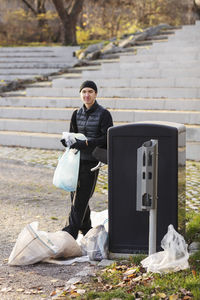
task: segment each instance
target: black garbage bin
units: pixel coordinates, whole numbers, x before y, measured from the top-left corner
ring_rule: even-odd
[[[160,244],[163,237],[166,233],[169,224],[173,224],[174,228],[182,234],[184,230],[185,218],[185,126],[177,123],[163,122],[158,122],[140,122],[110,128],[108,132],[108,181],[109,187],[108,195],[109,227],[109,251],[111,255],[114,254],[148,253],[149,217],[148,212],[136,211],[136,204],[137,160],[137,150],[145,142],[151,139],[156,139],[158,142],[158,193],[157,212],[157,239],[156,248],[158,252],[161,249]]]

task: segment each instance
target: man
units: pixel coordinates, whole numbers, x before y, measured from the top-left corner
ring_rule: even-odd
[[[111,115],[109,111],[98,104],[96,100],[97,94],[97,85],[92,81],[84,81],[80,87],[80,95],[83,105],[80,109],[73,112],[70,125],[70,132],[81,133],[85,135],[87,139],[85,141],[76,139],[76,142],[70,147],[80,151],[80,165],[78,183],[76,191],[71,193],[71,210],[69,216],[69,223],[61,230],[69,232],[76,240],[79,230],[85,235],[91,228],[90,210],[89,205],[89,200],[92,196],[95,188],[98,174],[98,170],[91,172],[91,169],[97,165],[98,161],[92,154],[92,153],[97,146],[103,148],[107,148],[107,131],[109,127],[113,126],[113,123]],[[62,143],[66,144],[61,140]]]

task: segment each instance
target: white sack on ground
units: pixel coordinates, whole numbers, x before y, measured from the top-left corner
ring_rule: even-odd
[[[181,270],[187,269],[189,267],[188,260],[189,256],[187,248],[187,244],[186,244],[184,239],[180,234],[176,232],[173,226],[174,225],[169,225],[167,234],[164,237],[161,242],[161,247],[165,250],[151,255],[143,260],[142,259],[141,263],[145,269],[146,267],[148,272],[161,273],[175,272]]]
[[[93,211],[91,211],[91,217],[92,227],[95,227],[99,225],[104,225],[106,231],[108,232],[108,210],[104,210],[99,212]]]
[[[81,239],[80,244],[82,251],[83,255],[88,255],[90,260],[97,261],[101,261],[102,259],[106,259],[108,256],[108,234],[105,229],[104,225],[97,225],[99,226],[93,228],[89,230],[85,236]]]
[[[81,256],[82,254],[80,247],[73,237],[68,233],[63,231],[59,231],[54,233],[49,233],[42,231],[38,231],[38,222],[33,222],[27,225],[21,232],[18,237],[14,247],[10,255],[8,263],[10,265],[26,265],[33,264],[46,259],[51,258],[57,258],[61,257],[66,258],[72,257]]]
[[[99,225],[104,225],[104,227],[107,233],[108,231],[108,209],[98,212],[94,211],[91,211],[91,223],[93,228],[98,226]],[[80,246],[81,241],[83,237],[82,233],[79,233],[78,236],[77,241]]]

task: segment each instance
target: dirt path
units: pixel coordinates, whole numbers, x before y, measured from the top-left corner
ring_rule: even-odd
[[[56,288],[61,288],[65,286],[66,281],[76,275],[79,271],[83,270],[83,266],[87,266],[87,263],[82,264],[78,263],[71,266],[64,266],[42,263],[21,267],[11,267],[7,265],[7,261],[20,231],[28,224],[34,221],[39,221],[39,230],[54,232],[61,229],[65,225],[66,217],[70,203],[69,196],[66,192],[54,187],[52,183],[53,174],[54,170],[46,167],[35,165],[26,164],[22,162],[0,158],[0,203],[1,207],[0,212],[0,289],[0,299],[52,299],[51,294]],[[100,211],[107,207],[106,196],[95,194],[90,203],[93,210]]]

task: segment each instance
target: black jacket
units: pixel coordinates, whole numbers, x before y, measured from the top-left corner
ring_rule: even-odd
[[[84,104],[79,110],[75,110],[72,115],[70,126],[70,132],[83,133],[87,137],[88,141],[88,146],[85,150],[81,150],[81,159],[86,160],[96,160],[92,155],[92,151],[98,146],[103,148],[107,148],[107,131],[109,127],[113,126],[112,116],[108,110],[104,108],[95,101],[92,107],[89,109],[87,109]]]

